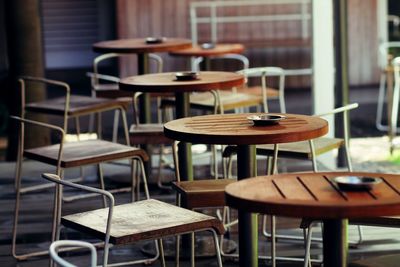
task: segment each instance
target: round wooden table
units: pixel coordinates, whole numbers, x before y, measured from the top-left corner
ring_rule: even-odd
[[[164,42],[158,43],[146,43],[146,38],[136,38],[132,39],[123,39],[103,41],[93,44],[93,51],[100,53],[128,53],[137,54],[138,58],[137,65],[139,75],[143,74],[148,73],[149,64],[148,53],[163,52],[170,52],[176,50],[188,48],[192,46],[191,40],[187,39],[179,38],[165,38]],[[140,113],[140,120],[144,122],[150,122],[151,115],[150,108],[150,99],[148,95],[144,94],[140,100],[140,104],[143,108],[143,112]]]
[[[295,173],[257,177],[244,180],[228,185],[225,189],[225,193],[227,205],[242,211],[291,217],[299,217],[323,220],[324,225],[323,232],[323,242],[324,266],[328,267],[335,266],[347,266],[347,219],[362,218],[367,218],[400,214],[400,176],[396,175],[372,173],[328,172],[324,173]],[[384,181],[379,184],[375,185],[371,191],[343,191],[332,181],[332,177],[348,175],[378,177]]]
[[[228,89],[236,86],[240,86],[244,84],[245,80],[244,76],[236,73],[228,72],[206,71],[208,72],[200,72],[199,79],[187,81],[177,81],[175,77],[175,73],[162,73],[141,75],[128,77],[121,80],[119,85],[121,90],[135,92],[139,91],[148,93],[152,92],[163,93],[174,93],[176,100],[176,118],[183,118],[189,116],[189,109],[190,105],[189,100],[189,93],[196,91],[209,91],[217,89]],[[178,154],[181,161],[180,168],[183,177],[187,177],[188,180],[192,180],[193,172],[191,165],[191,149],[189,144],[181,142],[179,145],[179,150]],[[190,160],[190,164],[186,162]]]
[[[307,140],[319,137],[325,135],[328,131],[328,123],[323,119],[306,115],[288,114],[283,114],[287,117],[276,125],[264,126],[253,126],[253,122],[249,121],[247,117],[255,114],[219,114],[184,118],[168,122],[164,126],[164,133],[169,138],[186,142],[192,142],[210,144],[217,144],[238,145],[237,166],[238,180],[256,176],[256,144],[274,144]],[[239,210],[239,260],[241,266],[257,266],[258,258],[252,251],[257,251],[258,231],[256,215],[252,215],[250,211],[243,210]]]

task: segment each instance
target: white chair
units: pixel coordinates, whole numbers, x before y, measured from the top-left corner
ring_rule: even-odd
[[[381,71],[379,89],[377,106],[376,125],[377,129],[381,131],[389,131],[389,121],[386,126],[383,122],[384,107],[385,99],[387,100],[388,104],[391,102],[396,103],[391,99],[386,99],[386,98],[387,86],[393,86],[391,85],[386,85],[386,81],[392,79],[388,79],[388,75],[392,75],[391,64],[391,59],[397,55],[391,55],[390,49],[400,49],[400,42],[396,42],[385,42],[379,45],[379,56],[378,61],[379,59],[378,65]]]
[[[77,248],[85,248],[90,250],[90,267],[96,267],[97,265],[97,255],[96,248],[90,243],[82,241],[72,240],[60,240],[52,243],[49,248],[49,252],[51,259],[59,265],[63,267],[76,267],[76,265],[74,265],[60,257],[58,253],[60,249]]]

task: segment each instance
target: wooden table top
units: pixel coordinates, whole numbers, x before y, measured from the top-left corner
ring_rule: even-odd
[[[246,114],[224,114],[189,117],[171,121],[164,124],[164,132],[167,137],[176,140],[208,144],[248,145],[261,144],[270,144],[283,143],[307,140],[319,137],[325,135],[328,131],[328,122],[322,118],[304,115],[292,114],[284,114],[287,118],[275,125],[267,126],[254,126],[252,121],[247,120],[247,116],[258,114],[260,113],[248,113]]]
[[[178,56],[200,56],[205,57],[221,55],[232,53],[238,54],[243,52],[245,48],[244,45],[240,44],[216,44],[214,48],[210,49],[203,49],[200,45],[196,45],[189,48],[174,51],[170,52],[171,55]]]
[[[137,92],[137,91],[148,92],[166,92],[164,93],[179,92],[208,91],[219,89],[229,89],[236,86],[244,85],[245,79],[243,75],[232,72],[207,71],[205,72],[200,72],[199,79],[187,81],[177,81],[175,77],[175,72],[150,74],[127,77],[121,80],[119,84],[121,90]]]
[[[142,53],[163,52],[167,52],[180,49],[190,48],[193,45],[189,39],[177,38],[166,38],[162,43],[150,44],[146,43],[146,38],[136,38],[134,39],[121,39],[115,40],[103,41],[93,44],[93,51],[101,53]]]
[[[326,172],[328,173],[295,173],[267,176],[245,179],[227,186],[225,190],[225,194],[227,205],[237,209],[258,213],[269,214],[293,217],[303,217],[321,219],[335,219],[372,217],[396,215],[400,214],[400,175],[372,173]],[[350,175],[378,177],[384,180],[378,184],[370,191],[342,191],[331,180],[334,176]]]

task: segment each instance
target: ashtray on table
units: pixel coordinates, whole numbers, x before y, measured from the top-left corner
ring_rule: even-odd
[[[199,46],[204,50],[209,50],[214,48],[217,46],[213,43],[204,43]]]
[[[155,44],[162,43],[167,39],[164,37],[147,37],[145,40],[146,44]]]
[[[175,73],[175,77],[177,81],[186,81],[195,80],[199,79],[199,73],[197,72],[192,72],[188,71],[190,72],[177,72]]]
[[[377,184],[381,183],[382,179],[380,178],[364,176],[339,176],[333,178],[333,182],[335,182],[341,190],[346,191],[357,191],[370,190]]]
[[[286,117],[282,115],[270,114],[262,114],[260,115],[254,115],[247,117],[247,119],[252,121],[253,122],[255,126],[262,126],[273,125],[278,123],[282,120],[287,118]]]

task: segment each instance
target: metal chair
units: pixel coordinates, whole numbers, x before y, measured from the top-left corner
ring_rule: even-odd
[[[125,91],[119,90],[118,82],[120,81],[120,77],[103,74],[100,73],[100,67],[108,62],[115,59],[122,60],[128,60],[132,55],[113,53],[108,53],[96,57],[93,62],[93,73],[88,73],[88,76],[91,77],[92,91],[92,96],[95,97],[112,98],[125,103],[128,105],[132,104],[133,108],[133,123],[129,129],[131,145],[160,145],[159,162],[157,180],[157,185],[161,188],[166,188],[162,183],[161,169],[165,165],[169,165],[165,158],[163,153],[165,145],[171,144],[172,141],[164,137],[162,122],[168,119],[171,119],[172,115],[157,108],[157,123],[139,123],[139,116],[138,97],[143,94],[139,92],[134,94]],[[150,63],[153,63],[152,68],[157,74],[163,71],[163,61],[161,57],[155,54],[149,54]],[[116,142],[118,135],[119,113],[117,109],[114,114],[113,137],[113,141]],[[157,100],[157,107],[161,107],[161,95],[151,94]]]
[[[390,117],[391,119],[389,123],[390,127],[389,126],[390,131],[389,135],[390,147],[391,152],[395,149],[395,145],[393,142],[393,140],[396,135],[398,130],[397,126],[398,114],[399,107],[400,93],[400,57],[397,57],[392,60],[392,64],[394,77],[393,98],[390,113],[391,111],[391,115]]]
[[[134,162],[138,161],[142,167],[144,161],[148,160],[147,154],[142,150],[129,145],[126,117],[123,117],[125,131],[126,145],[100,140],[89,140],[74,142],[65,142],[65,126],[68,118],[68,114],[83,114],[77,111],[80,108],[74,105],[71,112],[70,105],[69,86],[61,82],[35,78],[34,80],[49,83],[63,87],[65,90],[65,97],[53,102],[49,101],[28,105],[32,107],[52,110],[56,114],[63,114],[64,128],[42,122],[25,119],[24,90],[22,92],[22,118],[16,117],[12,117],[20,122],[19,135],[19,144],[17,157],[15,178],[16,196],[13,231],[12,246],[12,255],[19,260],[23,260],[35,256],[46,255],[48,251],[43,251],[21,254],[17,254],[16,248],[17,244],[17,234],[19,215],[21,194],[45,188],[50,188],[52,184],[43,184],[36,186],[22,188],[21,183],[22,178],[21,176],[24,157],[29,159],[34,160],[55,166],[57,175],[63,176],[64,168],[81,167],[92,164],[97,165],[100,185],[104,189],[104,183],[101,163],[122,159],[131,159],[131,178],[132,186],[130,186],[132,201],[135,197],[134,187],[138,184],[134,169]],[[26,124],[52,130],[57,131],[60,137],[60,142],[57,144],[34,148],[25,149],[25,128]],[[123,105],[111,100],[113,109],[120,109],[121,114],[125,115]],[[92,195],[76,195],[63,199],[69,201],[89,197]],[[147,187],[146,177],[143,168],[141,168],[143,178],[145,182],[145,191]],[[127,191],[127,189],[119,189],[116,191]],[[53,228],[52,238],[54,239],[55,233]],[[48,107],[43,103],[49,103]],[[94,98],[88,97],[89,101]],[[107,106],[107,110],[111,109]],[[19,81],[23,84],[22,80]]]
[[[396,56],[391,54],[390,50],[396,49],[400,49],[400,42],[385,42],[379,45],[379,56],[378,61],[379,59],[378,65],[381,71],[379,89],[377,107],[376,123],[376,128],[381,131],[388,131],[390,122],[389,121],[387,125],[383,124],[383,116],[384,104],[386,96],[386,90],[387,86],[393,86],[390,84],[386,84],[387,80],[391,81],[393,76],[392,75],[393,70],[391,63],[391,58]],[[392,103],[398,103],[391,99],[387,99],[388,105]]]
[[[146,200],[136,202],[122,205],[114,205],[114,199],[112,194],[104,190],[99,189],[73,183],[63,180],[58,176],[53,174],[43,174],[44,178],[52,182],[56,183],[55,198],[55,207],[59,206],[61,202],[62,192],[61,187],[66,186],[79,189],[106,197],[109,203],[109,207],[75,214],[66,215],[61,218],[61,214],[57,213],[57,222],[61,222],[65,226],[92,235],[97,238],[104,239],[104,247],[103,266],[117,266],[141,263],[149,263],[149,259],[145,259],[122,263],[108,264],[108,258],[110,243],[118,245],[129,244],[142,240],[149,240],[156,239],[160,254],[161,266],[165,266],[162,244],[162,238],[165,237],[206,230],[213,233],[216,250],[218,266],[222,267],[222,262],[220,257],[217,234],[223,234],[224,230],[222,225],[216,218],[182,208],[150,198],[146,193]],[[194,246],[192,249],[191,265],[194,266]],[[177,253],[177,263],[180,257]]]
[[[95,246],[90,243],[82,241],[72,240],[60,240],[52,243],[49,248],[49,252],[51,259],[59,265],[63,267],[75,267],[75,265],[74,265],[60,257],[58,254],[59,249],[62,248],[85,248],[90,250],[90,256],[91,254],[90,261],[90,267],[96,267],[97,265],[97,254]]]

